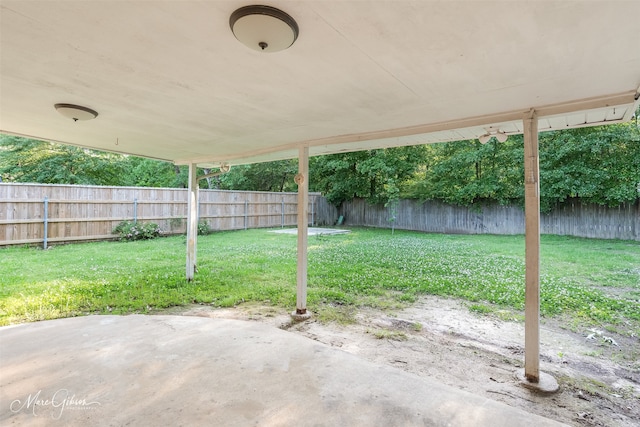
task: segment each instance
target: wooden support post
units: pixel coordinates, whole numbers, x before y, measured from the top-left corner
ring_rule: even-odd
[[[197,169],[196,164],[191,163],[189,166],[188,189],[188,201],[187,224],[187,246],[186,269],[186,277],[188,281],[193,280],[196,269],[197,243],[197,227],[198,205],[198,190]]]
[[[540,214],[539,181],[538,128],[538,120],[534,110],[526,114],[524,121],[524,158],[525,188],[525,254],[526,266],[525,281],[526,285],[525,296],[525,376],[528,382],[539,383],[539,298],[540,238]]]
[[[525,282],[525,362],[524,375],[518,373],[518,376],[526,387],[545,393],[553,393],[559,390],[558,383],[553,377],[540,371],[540,338],[539,329],[540,295],[540,196],[538,138],[538,120],[536,112],[532,108],[525,116],[523,120],[524,128],[524,153],[525,217],[525,261],[526,265]]]
[[[299,148],[299,166],[295,181],[298,186],[297,211],[297,295],[296,310],[292,315],[295,320],[307,320],[310,316],[306,309],[307,289],[307,256],[308,234],[308,186],[309,148],[305,146]]]

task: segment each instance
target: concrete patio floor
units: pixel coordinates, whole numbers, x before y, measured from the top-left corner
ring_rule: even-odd
[[[193,317],[132,315],[128,316],[90,316],[47,321],[0,328],[0,424],[4,426],[78,426],[82,425],[101,426],[180,426],[469,426],[557,426],[561,424],[500,403],[386,366],[380,366],[306,338],[266,325],[244,321]]]

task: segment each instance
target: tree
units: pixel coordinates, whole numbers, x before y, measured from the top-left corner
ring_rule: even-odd
[[[347,200],[357,197],[365,198],[371,203],[386,203],[391,199],[395,197],[405,182],[411,179],[425,161],[426,146],[409,146],[405,147],[372,150],[315,157],[310,160],[310,190],[323,192],[329,202],[338,205]]]
[[[297,160],[282,160],[277,161],[247,165],[243,165],[232,167],[228,173],[219,176],[219,188],[224,189],[259,191],[273,191],[277,192],[290,191],[297,191],[297,186],[294,181],[294,177],[297,172]]]
[[[541,133],[539,137],[541,210],[546,213],[569,198],[577,198],[584,202],[616,207],[625,202],[633,202],[639,198],[640,172],[640,129],[635,122],[620,124]],[[435,144],[429,152],[423,179],[414,181],[404,192],[404,197],[438,200],[448,203],[467,206],[488,201],[496,201],[501,204],[524,203],[523,136],[512,136],[504,143],[497,143],[494,139],[484,145],[474,140]]]
[[[122,185],[152,187],[185,188],[188,186],[188,167],[173,165],[172,163],[132,156],[128,156],[125,161],[126,172],[125,177],[126,181]]]
[[[523,178],[523,149],[521,136],[514,136],[504,143],[498,143],[495,139],[483,145],[476,140],[434,144],[428,152],[427,163],[430,167],[424,171],[424,180],[415,182],[405,190],[404,197],[439,200],[448,203],[467,206],[491,200],[505,205],[523,196],[522,182]]]
[[[579,198],[580,201],[613,207],[625,202],[632,202],[640,197],[640,129],[635,122],[628,123],[545,133],[541,139],[540,153],[541,187],[541,208],[547,210],[569,198]]]
[[[4,181],[23,182],[56,183],[93,185],[119,185],[125,170],[120,155],[106,153],[75,147],[5,135],[0,135],[0,174]]]
[[[0,134],[0,178],[5,182],[28,182],[66,184],[162,187],[177,188],[186,188],[188,184],[188,170],[186,166],[177,166],[170,163],[151,159],[97,151],[71,146]],[[199,171],[200,176],[204,173]]]

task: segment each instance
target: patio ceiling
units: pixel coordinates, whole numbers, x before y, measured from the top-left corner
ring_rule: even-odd
[[[533,107],[538,111],[540,131],[628,120],[636,109],[640,82],[640,1],[271,1],[266,4],[282,9],[296,20],[301,33],[291,48],[274,54],[252,51],[236,40],[228,25],[232,11],[251,3],[244,1],[0,1],[0,132],[177,162],[213,166],[223,163],[237,164],[297,157],[299,145],[309,145],[311,155],[375,148],[476,138],[494,128],[510,134],[522,133],[522,116]],[[100,114],[95,120],[74,122],[56,113],[55,103],[73,103],[92,108]]]

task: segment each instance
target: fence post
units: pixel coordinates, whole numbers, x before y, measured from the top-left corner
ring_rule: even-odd
[[[138,200],[137,198],[138,197],[134,198],[134,224],[138,223],[137,222],[137,216]]]
[[[248,201],[249,200],[245,199],[244,208],[244,229],[247,230],[248,226]]]
[[[284,198],[282,198],[281,205],[281,228],[284,228],[285,222],[285,212],[284,214],[285,205]]]
[[[44,224],[43,249],[47,250],[48,240],[48,198],[46,195],[44,198],[44,207],[43,220]]]
[[[315,224],[315,209],[314,211],[315,203],[315,198],[314,196],[311,200],[311,226],[313,227]]]

